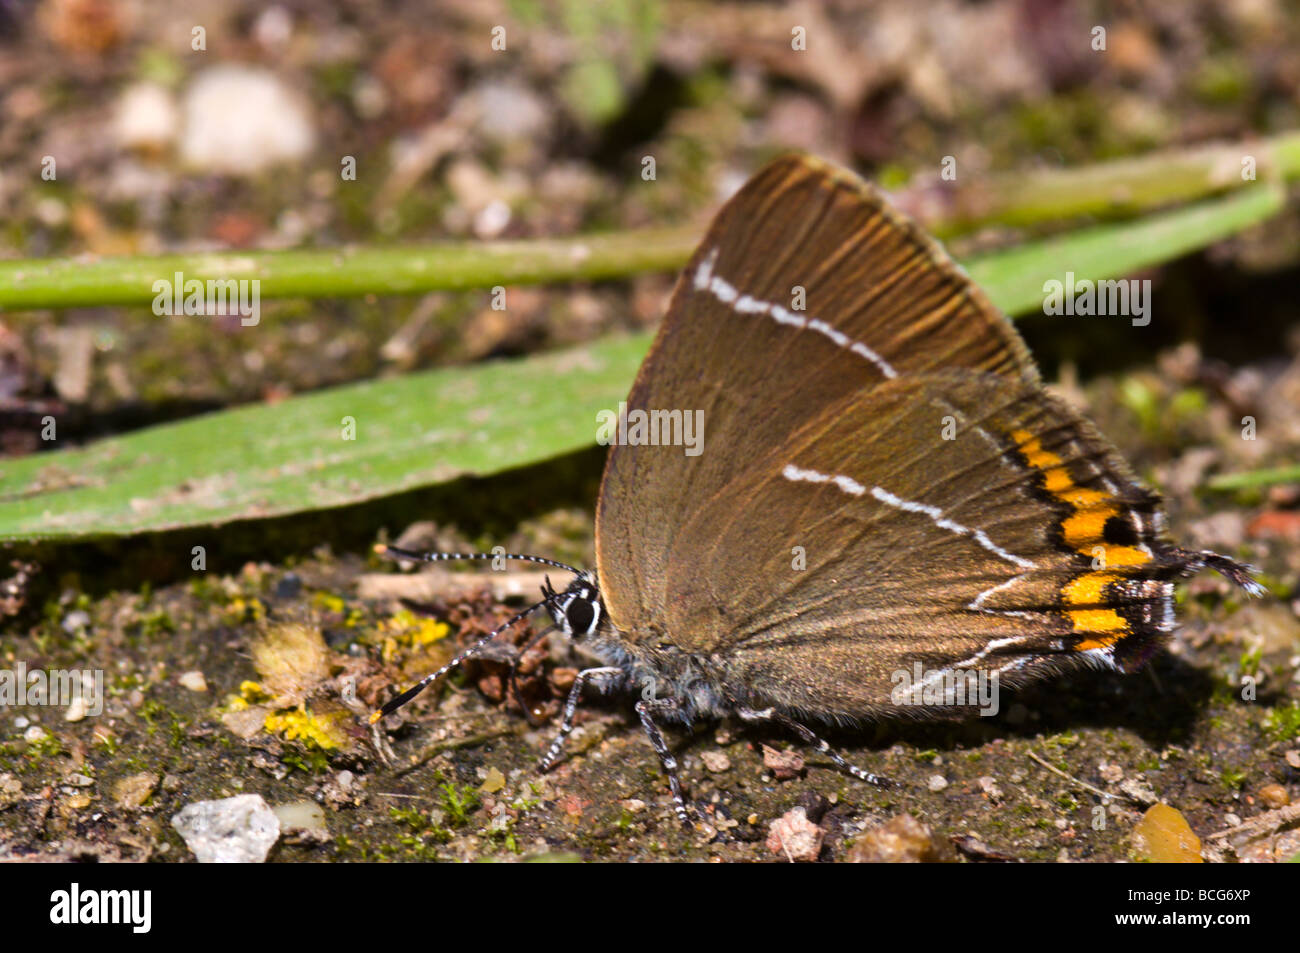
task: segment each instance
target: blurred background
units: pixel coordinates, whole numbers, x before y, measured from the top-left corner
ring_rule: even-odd
[[[1300,129],[1300,16],[1283,0],[1089,3],[1058,0],[700,3],[671,0],[466,0],[333,3],[139,0],[0,0],[0,257],[28,257],[526,237],[703,220],[763,160],[786,149],[805,149],[847,164],[891,188],[937,176],[943,155],[957,156],[963,177],[1091,162],[1164,148]],[[530,352],[656,322],[673,278],[666,275],[591,287],[517,288],[508,312],[492,311],[483,292],[345,301],[266,302],[256,334],[241,334],[237,321],[157,318],[145,308],[0,315],[0,447],[12,454],[38,449],[32,418],[56,409],[71,441],[385,373]],[[1096,322],[1021,322],[1050,375],[1062,360],[1085,371],[1153,358],[1156,346],[1194,337],[1234,362],[1287,350],[1300,231],[1294,214],[1165,271],[1156,296],[1157,321],[1136,355]],[[805,27],[809,52],[791,56],[792,23]],[[1089,31],[1105,23],[1108,49],[1094,52]],[[987,233],[956,244],[955,252],[1004,237]],[[640,178],[645,155],[657,159],[656,181]],[[47,156],[58,164],[54,180],[41,176]],[[348,156],[355,160],[355,180],[339,174]]]

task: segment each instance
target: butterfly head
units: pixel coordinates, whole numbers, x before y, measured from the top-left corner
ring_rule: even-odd
[[[593,579],[585,574],[579,574],[563,591],[555,591],[548,578],[543,590],[550,611],[556,625],[570,638],[579,639],[595,632],[599,626],[603,616],[603,606],[599,591]]]

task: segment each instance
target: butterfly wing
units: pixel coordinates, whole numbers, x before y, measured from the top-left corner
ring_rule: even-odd
[[[1173,547],[1163,532],[1157,497],[1140,484],[1110,445],[1074,410],[1030,384],[993,375],[950,371],[905,376],[847,396],[807,422],[781,446],[738,467],[732,481],[694,510],[681,535],[703,543],[673,550],[669,561],[667,625],[676,646],[726,667],[728,684],[747,686],[746,703],[855,718],[892,707],[891,694],[918,662],[931,679],[956,670],[995,672],[1008,684],[1084,661],[1131,668],[1173,628],[1173,577],[1189,567],[1189,555]]]
[[[682,532],[700,508],[717,505],[717,492],[734,478],[737,465],[760,448],[780,446],[789,435],[848,394],[906,376],[947,368],[965,368],[1032,384],[1039,378],[1025,347],[1008,321],[933,241],[889,206],[880,193],[853,175],[804,156],[779,159],[756,175],[722,208],[678,283],[665,318],[628,398],[628,410],[702,412],[704,452],[689,457],[680,446],[615,446],[608,457],[597,514],[597,566],[610,619],[632,641],[667,637],[666,603],[677,596],[668,590],[670,557],[683,543]]]

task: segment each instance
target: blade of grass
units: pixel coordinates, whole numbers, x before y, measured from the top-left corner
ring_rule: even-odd
[[[77,448],[0,461],[0,540],[57,539],[127,534],[280,515],[362,501],[473,474],[494,474],[590,446],[595,441],[596,413],[623,399],[650,340],[646,334],[608,339],[580,348],[512,361],[440,370],[335,388],[269,405],[247,406],[148,429]],[[1033,245],[971,261],[968,266],[997,305],[1014,314],[1040,308],[1043,281],[1072,269],[1078,278],[1111,278],[1220,239],[1269,216],[1282,206],[1279,189],[1262,187],[1136,222],[1092,228],[1050,241],[1050,251]],[[344,439],[350,417],[356,439]]]
[[[1116,277],[1173,259],[1206,246],[1274,216],[1285,207],[1286,193],[1280,186],[1262,184],[1220,199],[1153,216],[1139,222],[1104,225],[1027,244],[971,263],[967,270],[980,286],[1004,289],[996,302],[1007,314],[1022,314],[1042,305],[1044,294],[1043,282],[1049,279],[1064,281],[1066,271],[1073,271],[1077,279]]]
[[[1216,491],[1229,491],[1258,488],[1287,483],[1300,483],[1300,464],[1292,466],[1223,474],[1211,478],[1206,484],[1209,489]]]
[[[402,247],[196,253],[112,258],[36,259],[0,261],[0,310],[116,305],[149,305],[156,299],[155,281],[172,282],[178,272],[188,281],[259,279],[259,299],[420,294],[431,291],[626,277],[637,273],[675,270],[685,263],[699,238],[699,229],[691,226],[582,236],[575,238]],[[1036,224],[1088,214],[1134,213],[1232,190],[1251,190],[1257,186],[1241,177],[1242,156],[1256,157],[1260,182],[1300,179],[1300,132],[1269,139],[1166,152],[1078,168],[1002,175],[942,188],[920,186],[897,196],[898,204],[915,215],[933,233],[943,236],[989,224]]]

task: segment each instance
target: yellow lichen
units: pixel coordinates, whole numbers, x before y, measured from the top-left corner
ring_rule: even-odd
[[[265,720],[265,728],[269,732],[282,735],[286,740],[303,742],[327,750],[337,749],[342,741],[337,728],[338,715],[316,716],[304,705],[303,708],[269,713]]]

